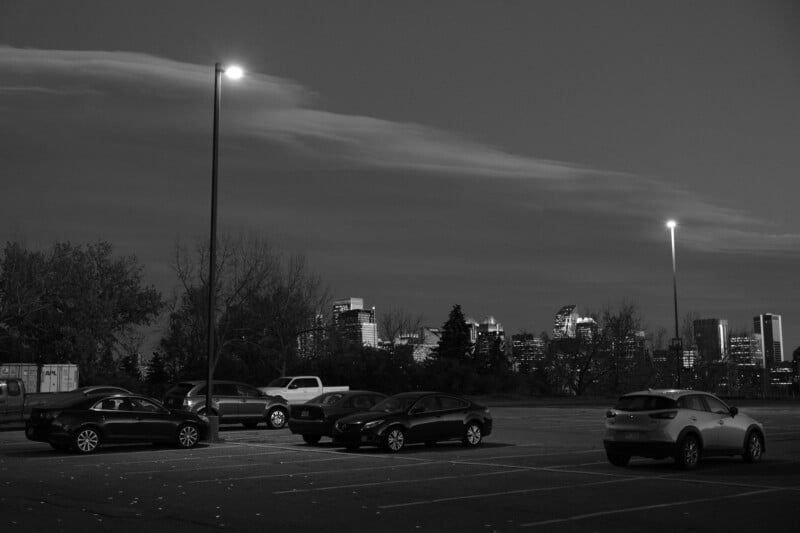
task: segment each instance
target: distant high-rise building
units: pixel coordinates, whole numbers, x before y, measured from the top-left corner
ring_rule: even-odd
[[[576,305],[567,305],[563,307],[556,313],[554,321],[553,339],[574,338],[576,334],[576,326],[578,318],[578,314],[576,310]]]
[[[759,341],[761,354],[761,362],[764,367],[770,367],[775,364],[786,361],[784,357],[782,334],[782,324],[781,315],[766,313],[754,317],[754,334]]]
[[[761,361],[761,355],[760,341],[754,335],[744,334],[735,334],[730,336],[729,341],[729,359],[737,364],[754,364],[757,360]]]
[[[724,319],[710,318],[706,319],[693,320],[694,342],[697,347],[698,357],[702,360],[707,362],[724,360],[728,358],[729,353],[728,338],[728,321]]]
[[[493,316],[488,316],[482,323],[478,325],[475,343],[475,353],[479,355],[488,355],[491,349],[497,342],[504,343],[504,332],[502,324],[498,322]]]
[[[516,366],[517,372],[526,373],[533,371],[537,362],[545,360],[545,342],[541,337],[528,333],[512,334],[512,353]]]
[[[339,320],[339,316],[342,312],[360,309],[364,309],[363,302],[363,298],[358,298],[350,297],[348,298],[338,299],[333,302],[332,309],[332,318],[334,325],[338,325]]]
[[[580,317],[576,319],[575,328],[575,336],[583,339],[586,341],[591,341],[598,332],[598,325],[595,319],[591,317]]]
[[[363,298],[350,298],[335,300],[333,306],[333,324],[340,332],[346,341],[367,346],[378,347],[377,326],[375,319],[375,308],[364,309]]]

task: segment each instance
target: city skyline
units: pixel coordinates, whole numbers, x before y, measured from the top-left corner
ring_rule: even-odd
[[[754,315],[781,314],[784,352],[800,347],[800,292],[795,279],[800,250],[800,215],[794,205],[798,174],[800,55],[796,33],[800,8],[788,2],[550,2],[492,5],[477,1],[387,4],[359,1],[328,3],[297,1],[288,5],[245,1],[222,4],[179,0],[163,5],[88,0],[68,3],[11,0],[0,7],[0,238],[43,249],[60,240],[79,244],[108,239],[117,254],[137,254],[149,282],[168,295],[178,283],[170,265],[176,240],[190,244],[208,239],[214,62],[238,62],[246,71],[241,81],[223,81],[220,132],[220,232],[258,232],[282,248],[303,253],[334,295],[363,294],[378,311],[400,307],[440,327],[455,303],[476,319],[495,315],[508,332],[551,330],[553,313],[567,302],[581,302],[582,311],[596,311],[624,300],[637,305],[648,329],[673,328],[672,262],[667,220],[676,219],[678,316],[726,317],[731,331],[751,327]]]

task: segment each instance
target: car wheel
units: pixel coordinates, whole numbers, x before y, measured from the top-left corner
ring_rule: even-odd
[[[701,450],[699,440],[694,435],[686,435],[680,443],[676,457],[676,461],[679,467],[686,470],[690,470],[696,468],[700,458]]]
[[[272,429],[281,429],[286,425],[287,421],[287,412],[284,408],[276,407],[271,409],[268,413],[267,420],[268,426]]]
[[[399,452],[404,447],[405,441],[405,435],[403,430],[401,427],[395,426],[388,430],[384,438],[383,445],[384,449],[390,452],[395,453]]]
[[[192,448],[199,442],[199,432],[196,426],[192,424],[183,424],[178,429],[176,438],[177,444],[180,448]]]
[[[465,446],[470,447],[476,447],[481,443],[482,439],[482,430],[480,425],[476,422],[470,422],[466,427],[462,438],[462,442]]]
[[[311,435],[306,434],[302,435],[303,440],[308,444],[313,445],[317,444],[320,440],[322,436],[316,435]]]
[[[78,430],[74,437],[72,447],[77,453],[86,454],[94,452],[99,445],[101,440],[100,435],[96,429],[91,427],[86,427]]]
[[[763,439],[757,431],[752,431],[747,438],[743,458],[746,463],[754,463],[761,460],[763,453]]]
[[[621,454],[616,454],[607,452],[607,456],[608,460],[612,465],[622,467],[626,466],[630,460],[630,456]]]

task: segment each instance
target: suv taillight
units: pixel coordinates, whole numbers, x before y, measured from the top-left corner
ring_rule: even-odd
[[[649,418],[660,419],[674,419],[677,415],[677,411],[665,411],[663,412],[653,413],[649,415],[651,417]]]

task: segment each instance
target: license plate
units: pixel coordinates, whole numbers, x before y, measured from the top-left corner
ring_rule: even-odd
[[[306,418],[310,416],[309,411],[307,410],[302,410],[300,414],[300,415],[302,418]]]

